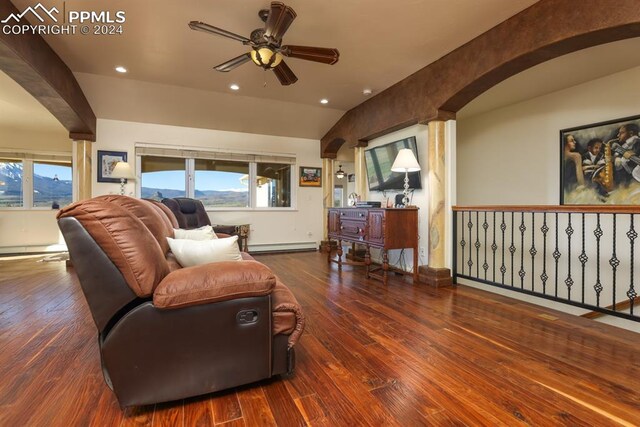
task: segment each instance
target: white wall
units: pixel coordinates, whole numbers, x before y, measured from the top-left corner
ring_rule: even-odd
[[[322,237],[322,189],[297,187],[298,166],[322,167],[319,152],[320,144],[318,140],[252,134],[152,124],[99,119],[97,125],[97,140],[93,148],[94,159],[97,159],[97,150],[127,151],[129,162],[135,169],[135,143],[155,144],[173,148],[188,147],[219,149],[256,153],[275,153],[292,154],[296,156],[294,191],[297,195],[296,208],[289,210],[279,210],[275,211],[245,209],[217,211],[209,211],[209,215],[213,223],[228,224],[251,223],[249,246],[251,250],[317,248]],[[93,196],[119,192],[119,184],[97,183],[97,165],[93,164]],[[135,183],[129,182],[125,193],[133,195],[135,190]]]
[[[428,210],[429,204],[427,191],[428,187],[428,127],[425,125],[414,125],[373,140],[369,141],[367,149],[369,149],[408,137],[415,136],[418,150],[418,160],[422,168],[421,175],[422,189],[414,191],[413,197],[411,203],[419,208],[418,214],[419,218],[419,246],[425,255],[419,257],[419,265],[425,265],[428,260]],[[392,191],[382,192],[374,191],[367,194],[362,197],[363,200],[381,201],[383,206],[385,206],[386,200],[390,199],[393,204],[396,194],[402,193],[402,191]],[[404,257],[407,270],[413,269],[413,256],[411,250],[407,249]],[[390,264],[399,266],[399,258],[400,250],[391,250],[389,253]],[[374,252],[373,258],[378,261],[382,258]]]
[[[3,209],[0,213],[0,253],[17,253],[64,250],[64,241],[59,231],[55,217],[58,211],[47,210]],[[63,127],[60,125],[60,130],[55,132],[41,132],[18,128],[0,127],[0,151],[53,152],[71,154],[72,143]]]
[[[559,130],[567,128],[639,114],[640,67],[618,73],[523,102],[457,121],[457,204],[462,205],[515,204],[559,204],[559,189],[560,151]]]

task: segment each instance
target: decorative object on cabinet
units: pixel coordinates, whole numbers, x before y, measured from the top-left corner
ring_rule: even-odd
[[[417,172],[421,169],[415,156],[411,149],[406,148],[400,150],[391,168],[391,172],[404,172],[405,176],[404,180],[403,203],[404,207],[407,207],[409,203],[409,181],[408,172]]]

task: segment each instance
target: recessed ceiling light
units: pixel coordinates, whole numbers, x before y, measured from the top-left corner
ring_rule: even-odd
[[[116,71],[120,73],[126,73],[127,71],[128,70],[124,67],[122,66],[118,66],[115,68],[115,72]]]
[[[232,84],[228,87],[232,90],[236,91],[240,89],[240,87],[236,84]]]
[[[321,99],[320,102],[322,104],[327,104],[329,103],[328,99]]]
[[[368,96],[372,94],[372,90],[368,88],[365,88],[363,91],[363,95]]]

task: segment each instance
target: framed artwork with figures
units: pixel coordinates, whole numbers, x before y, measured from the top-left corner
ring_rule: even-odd
[[[560,204],[599,205],[605,204],[620,205],[640,205],[640,115],[560,130]]]
[[[111,177],[112,172],[116,164],[121,161],[127,162],[127,152],[113,151],[106,151],[98,150],[97,154],[98,168],[98,173],[97,182],[120,183],[120,179]]]

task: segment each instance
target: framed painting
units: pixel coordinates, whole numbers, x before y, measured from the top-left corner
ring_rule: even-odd
[[[106,151],[98,150],[97,154],[98,168],[98,173],[97,182],[120,183],[120,179],[111,177],[112,172],[116,164],[120,161],[127,162],[127,152],[113,151]]]
[[[307,167],[301,166],[300,169],[299,182],[299,186],[304,187],[322,187],[322,178],[321,174],[322,172],[322,168],[311,167]]]
[[[598,205],[602,204],[625,205],[640,205],[640,115],[560,130],[560,204]]]

